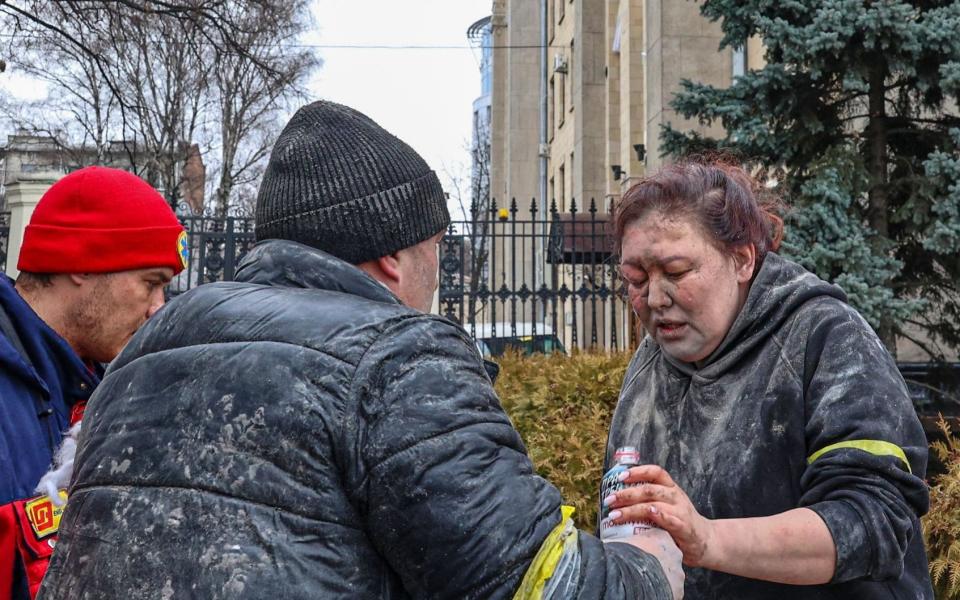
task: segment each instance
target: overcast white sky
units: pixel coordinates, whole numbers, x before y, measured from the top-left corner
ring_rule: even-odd
[[[444,172],[468,164],[469,156],[465,148],[470,136],[473,100],[480,94],[479,52],[468,49],[466,30],[476,20],[490,13],[492,0],[315,0],[313,11],[316,29],[304,38],[303,43],[322,46],[316,50],[325,62],[308,87],[313,96],[346,104],[362,111],[417,150],[440,176],[445,188],[450,188]],[[17,77],[14,68],[0,76],[0,85],[23,97],[35,98],[45,92],[35,84]],[[395,48],[350,48],[329,46],[440,46],[444,48],[405,49]]]

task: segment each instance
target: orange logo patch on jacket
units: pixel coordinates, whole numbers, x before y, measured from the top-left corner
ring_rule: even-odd
[[[37,539],[42,539],[50,535],[57,533],[65,505],[55,506],[48,496],[44,495],[31,499],[25,503],[25,514]],[[61,492],[62,496],[67,496]]]

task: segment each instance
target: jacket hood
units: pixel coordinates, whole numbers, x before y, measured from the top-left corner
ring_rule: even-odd
[[[385,286],[357,267],[321,250],[295,242],[284,240],[267,240],[256,245],[240,262],[235,277],[235,281],[278,287],[288,287],[318,289],[341,292],[387,303],[400,304],[399,299]]]
[[[746,355],[776,332],[787,319],[804,303],[819,297],[830,297],[846,302],[846,296],[840,287],[824,281],[797,264],[774,253],[768,253],[764,258],[761,268],[751,284],[746,302],[722,342],[698,370],[695,365],[680,361],[663,352],[665,359],[684,374],[710,380],[716,379],[733,366],[739,364]]]

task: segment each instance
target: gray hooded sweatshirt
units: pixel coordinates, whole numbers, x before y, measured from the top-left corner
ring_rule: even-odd
[[[868,600],[933,598],[919,521],[928,508],[928,492],[924,480],[928,456],[925,436],[896,365],[866,321],[845,302],[844,292],[776,254],[768,254],[753,282],[746,303],[722,343],[700,368],[668,357],[650,336],[644,340],[628,368],[608,440],[606,468],[618,446],[637,445],[643,462],[662,465],[689,496],[699,513],[711,519],[769,516],[799,507],[808,507],[823,518],[837,546],[837,565],[832,583],[820,586],[792,586],[753,580],[704,569],[687,569],[686,599],[825,599]]]

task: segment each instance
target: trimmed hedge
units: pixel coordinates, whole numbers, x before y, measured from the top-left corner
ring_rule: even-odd
[[[576,353],[571,356],[561,354],[521,356],[512,352],[498,360],[502,370],[495,386],[504,408],[523,438],[537,471],[560,489],[565,503],[571,504],[577,509],[574,518],[579,528],[594,532],[599,504],[599,489],[608,429],[624,374],[630,358],[629,354]]]
[[[523,438],[537,471],[561,490],[564,502],[576,506],[576,526],[591,532],[595,530],[600,481],[608,427],[626,368],[631,357],[628,353],[603,354],[585,353],[521,356],[513,352],[498,360],[502,371],[496,385],[501,401]],[[937,599],[960,599],[960,439],[943,425],[946,442],[935,442],[930,450],[946,467],[946,473],[932,481],[930,511],[923,521],[932,575],[937,585]]]

